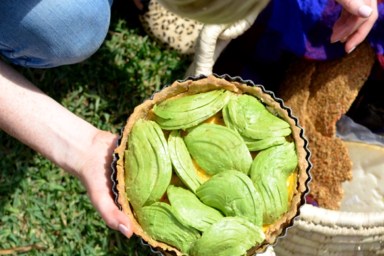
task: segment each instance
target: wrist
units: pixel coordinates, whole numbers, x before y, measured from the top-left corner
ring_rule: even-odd
[[[86,178],[92,177],[92,172],[96,169],[92,167],[96,165],[96,163],[99,165],[101,161],[106,170],[110,169],[111,161],[112,163],[113,153],[118,141],[118,136],[107,131],[99,130],[97,129],[93,135],[89,146],[84,150],[82,155],[78,159],[77,167],[71,172],[80,178],[84,182],[82,183],[87,183]],[[96,166],[98,168],[101,166]]]

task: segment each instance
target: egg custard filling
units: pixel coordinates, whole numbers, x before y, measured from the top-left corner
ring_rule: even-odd
[[[295,123],[270,99],[262,94],[258,97],[255,89],[245,85],[239,86],[227,81],[220,83],[208,83],[219,78],[209,76],[205,87],[188,84],[180,91],[180,85],[168,88],[168,94],[157,96],[135,109],[134,117],[128,121],[120,147],[120,162],[118,162],[118,182],[119,200],[124,210],[138,226],[135,232],[151,245],[171,254],[196,256],[203,255],[244,255],[262,250],[267,245],[272,243],[297,213],[297,209],[301,202],[306,171],[300,149],[303,145],[297,133]]]

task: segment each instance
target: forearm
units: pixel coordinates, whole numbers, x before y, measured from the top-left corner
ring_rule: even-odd
[[[5,64],[0,61],[0,128],[9,134],[40,153],[53,162],[64,169],[78,176],[78,171],[82,169],[86,154],[86,150],[91,148],[93,141],[99,130],[90,124],[73,114],[58,103],[39,90],[22,76]]]

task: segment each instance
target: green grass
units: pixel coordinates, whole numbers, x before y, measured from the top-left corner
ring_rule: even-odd
[[[24,247],[26,255],[150,255],[148,248],[142,246],[137,238],[127,239],[117,232],[108,228],[90,203],[85,191],[79,181],[0,130],[0,250]],[[123,19],[116,19],[112,24],[107,39],[99,51],[87,61],[79,64],[44,70],[20,69],[31,81],[70,110],[99,128],[118,133],[134,107],[157,90],[177,79],[182,79],[190,59],[179,55],[174,51],[163,49],[137,29],[128,27]]]

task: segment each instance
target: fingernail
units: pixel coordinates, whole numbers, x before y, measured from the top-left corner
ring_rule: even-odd
[[[335,43],[339,42],[339,39],[335,38],[337,39],[332,39],[332,37],[330,41],[331,43]]]
[[[372,9],[372,8],[366,5],[364,5],[360,7],[358,11],[358,14],[363,17],[366,18],[368,18],[371,14],[373,10]]]
[[[356,45],[355,47],[352,47],[347,53],[349,54],[356,49]]]
[[[345,43],[347,41],[348,37],[344,37],[343,39],[339,40],[341,43]]]
[[[330,42],[332,43],[336,43],[340,41],[340,36],[335,35],[337,36],[334,35],[336,34],[332,34],[330,38]]]
[[[330,41],[331,43],[335,43],[339,42],[343,39],[347,37],[344,36],[345,32],[343,31],[336,31],[338,32],[333,32],[331,36]]]
[[[125,225],[121,224],[119,224],[118,228],[120,232],[124,235],[129,238],[132,236],[132,231],[128,229]]]

